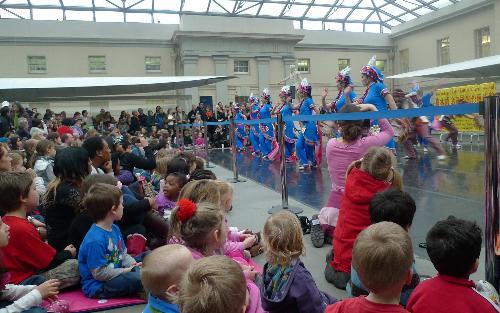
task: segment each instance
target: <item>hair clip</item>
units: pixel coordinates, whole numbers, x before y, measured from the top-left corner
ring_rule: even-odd
[[[183,198],[178,201],[178,206],[179,208],[176,214],[177,219],[182,223],[184,223],[188,221],[191,217],[193,217],[196,212],[197,206],[196,208],[196,204],[192,201],[188,199],[184,198]]]

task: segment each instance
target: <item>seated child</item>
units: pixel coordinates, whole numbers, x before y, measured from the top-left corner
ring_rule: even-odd
[[[370,219],[373,224],[384,221],[396,223],[402,227],[409,232],[416,209],[415,200],[406,192],[394,189],[389,189],[375,195],[370,204]],[[347,294],[351,297],[356,297],[362,295],[368,295],[368,291],[359,278],[355,269],[351,267],[351,280],[347,286]],[[413,273],[412,280],[410,284],[404,286],[400,299],[400,304],[405,306],[411,293],[421,280],[416,270],[414,262],[412,269]]]
[[[176,206],[181,190],[187,182],[187,178],[185,174],[177,172],[168,174],[164,182],[163,186],[161,186],[162,192],[157,195],[155,199],[158,208],[158,212],[160,216],[165,216],[167,212],[172,210]]]
[[[402,287],[410,282],[412,278],[413,251],[412,243],[407,231],[397,224],[390,222],[381,222],[370,226],[358,234],[352,253],[352,264],[364,286],[369,290],[368,296],[360,296],[356,298],[348,298],[327,307],[325,313],[366,313],[370,312],[377,313],[387,312],[394,313],[409,313],[399,304]],[[431,309],[425,312],[433,312]]]
[[[34,161],[33,168],[36,172],[37,176],[42,178],[45,189],[49,183],[56,178],[53,171],[54,163],[54,158],[56,153],[55,144],[54,142],[47,140],[43,140],[37,143],[35,154],[33,156]]]
[[[11,238],[9,244],[1,249],[4,256],[4,265],[10,274],[8,283],[15,284],[38,285],[49,279],[59,279],[61,289],[79,284],[78,262],[74,259],[76,251],[74,246],[69,245],[60,252],[56,252],[54,248],[42,240],[40,235],[36,228],[28,221],[27,216],[39,203],[39,198],[31,174],[26,173],[0,172],[0,207],[5,213],[2,221],[9,226]]]
[[[401,189],[401,180],[398,172],[393,169],[396,163],[395,157],[392,152],[386,148],[382,147],[372,147],[367,151],[362,160],[353,162],[348,168],[345,189],[343,196],[337,225],[334,232],[333,251],[333,260],[327,263],[325,270],[325,277],[328,282],[333,283],[338,289],[345,289],[350,277],[352,253],[352,248],[357,235],[364,229],[370,225],[369,204],[375,194],[391,187],[395,187]]]
[[[479,226],[474,222],[468,221],[450,216],[445,220],[439,221],[431,228],[426,237],[427,251],[431,261],[438,272],[436,277],[421,282],[413,292],[408,301],[407,308],[411,313],[430,312],[442,313],[447,312],[459,312],[464,313],[471,312],[492,313],[498,311],[492,303],[475,290],[475,283],[468,279],[470,275],[477,271],[481,249],[482,239],[482,232]]]
[[[160,247],[152,251],[149,255],[144,258],[141,270],[141,280],[145,290],[149,293],[147,305],[143,312],[145,313],[162,312],[166,313],[170,312],[175,313],[180,313],[179,307],[175,303],[180,286],[180,282],[193,260],[191,253],[187,248],[181,245],[173,244]]]
[[[171,157],[159,157],[157,153],[156,162],[156,167],[151,176],[151,184],[153,185],[154,191],[158,193],[159,192],[161,191],[160,187],[160,183],[167,174],[168,168],[168,163],[171,159]]]
[[[267,262],[264,267],[263,280],[260,293],[264,310],[274,313],[281,312],[323,313],[327,305],[337,302],[334,298],[319,290],[312,276],[301,261],[300,256],[304,253],[303,232],[298,218],[290,212],[284,210],[270,216],[267,220],[263,230],[263,241],[267,258]]]
[[[122,218],[123,213],[122,194],[117,187],[105,184],[99,183],[92,186],[83,200],[83,204],[90,216],[95,222],[87,233],[80,247],[78,257],[82,288],[87,297],[96,298],[112,298],[129,296],[138,293],[142,288],[140,277],[140,263],[136,262],[134,258],[127,254],[127,250],[119,229],[114,223]]]
[[[242,313],[246,311],[246,307],[248,303],[248,296],[245,284],[245,279],[241,269],[236,262],[224,256],[211,256],[194,261],[191,265],[188,271],[184,276],[179,293],[179,304],[182,313]]]
[[[34,285],[27,285],[23,286],[19,285],[6,284],[9,274],[7,270],[2,267],[4,260],[0,254],[0,312],[19,312],[42,313],[47,311],[43,309],[36,307],[41,304],[42,300],[57,295],[60,283],[55,279],[47,281],[38,286]],[[9,243],[9,226],[3,222],[0,217],[0,248],[4,248]]]

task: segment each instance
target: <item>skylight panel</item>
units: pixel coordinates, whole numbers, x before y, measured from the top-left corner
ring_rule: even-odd
[[[406,13],[406,11],[394,5],[390,4],[387,5],[382,7],[381,9],[382,9],[386,12],[390,14],[395,16],[400,15]]]
[[[284,6],[283,4],[271,3],[264,3],[260,12],[259,15],[275,16],[279,16],[282,11]]]
[[[123,13],[119,12],[105,11],[96,11],[95,14],[97,23],[98,22],[124,22],[124,18]]]
[[[152,9],[153,0],[144,0],[140,2],[137,0],[129,2],[129,1],[126,2],[126,6],[128,7],[132,6],[131,9]]]
[[[154,6],[155,10],[163,10],[176,11],[180,10],[181,2],[181,0],[170,0],[166,1],[162,0],[154,0]]]
[[[66,6],[81,7],[87,7],[92,8],[92,0],[63,0],[63,4]]]
[[[206,12],[209,0],[185,0],[183,11],[202,12]]]
[[[26,0],[6,0],[6,1],[2,3],[2,4],[7,6],[13,4],[22,4],[26,5],[28,4]]]
[[[58,20],[62,21],[63,19],[63,11],[59,9],[33,9],[33,19],[36,20]]]
[[[352,9],[344,8],[339,8],[336,10],[331,12],[329,19],[339,20],[341,19],[344,20],[351,10]]]
[[[300,17],[305,13],[308,7],[309,6],[303,5],[293,5],[289,8],[291,9],[285,9],[285,13],[284,14],[285,16]],[[326,14],[325,12],[323,15],[323,17],[325,13]]]
[[[126,13],[126,22],[132,22],[147,23],[151,23],[151,14],[143,13]]]
[[[418,14],[419,15],[424,15],[432,12],[434,11],[426,7],[422,7],[422,8],[415,10],[414,12]]]
[[[369,16],[372,11],[371,10],[357,9],[352,12],[353,13],[349,16],[349,20],[355,20],[360,21],[365,19]]]
[[[323,22],[319,21],[310,21],[306,20],[303,22],[304,28],[304,29],[313,30],[322,30],[323,28]]]
[[[5,9],[1,9],[0,7],[0,15],[2,18],[6,18],[19,19],[19,18],[30,19],[30,10],[28,9],[11,9],[13,8]]]
[[[334,22],[325,22],[325,30],[329,30],[342,31],[343,29],[343,24]]]
[[[32,0],[30,1],[32,5],[47,5],[56,6],[60,7],[60,3],[59,0]]]
[[[93,12],[91,11],[76,11],[66,10],[65,12],[66,20],[72,20],[89,21],[93,21]]]
[[[117,6],[117,5],[114,4],[114,2],[109,2],[105,0],[94,0],[94,3],[96,7],[111,8],[122,8],[122,5]]]
[[[210,12],[214,12],[225,13],[230,12],[232,13],[234,5],[234,1],[224,0],[218,0],[215,2],[216,1],[212,1],[210,4]]]
[[[365,32],[376,33],[380,33],[381,28],[380,25],[381,24],[366,24],[365,27]]]
[[[318,6],[312,6],[308,12],[307,15],[307,17],[312,18],[323,18],[328,13],[329,9],[328,7]]]
[[[363,24],[361,23],[346,23],[345,29],[346,31],[355,32],[363,32]]]

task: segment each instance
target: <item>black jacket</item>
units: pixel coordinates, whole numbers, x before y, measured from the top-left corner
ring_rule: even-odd
[[[146,170],[152,170],[156,168],[156,162],[154,158],[151,159],[140,157],[132,153],[127,152],[123,152],[119,157],[122,168],[122,169],[127,170],[131,172],[133,172],[134,168],[136,168]]]

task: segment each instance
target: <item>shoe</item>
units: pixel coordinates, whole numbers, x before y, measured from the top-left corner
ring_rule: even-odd
[[[406,156],[403,157],[403,159],[408,159],[408,160],[412,159],[416,159],[416,157],[414,157],[406,155]]]
[[[437,158],[437,160],[445,160],[447,158],[446,155],[438,155]]]
[[[147,240],[143,235],[136,233],[127,236],[126,245],[127,249],[127,253],[134,257],[142,253],[145,249]]]
[[[314,247],[319,248],[323,246],[324,244],[324,233],[318,218],[318,214],[316,214],[312,216],[311,225],[311,240]]]
[[[461,149],[462,147],[462,145],[461,145],[457,143],[458,144],[453,145],[452,147],[456,149]]]
[[[324,274],[325,274],[325,278],[328,282],[333,284],[336,288],[343,290],[346,290],[347,283],[349,282],[350,278],[350,274],[348,273],[335,271],[331,265],[331,263],[327,263]]]
[[[318,166],[316,161],[313,161],[310,166],[312,168],[317,168]]]
[[[427,153],[428,152],[428,148],[424,147],[423,150],[424,153]]]
[[[303,171],[304,170],[309,169],[309,165],[300,165],[299,168],[299,170]]]

